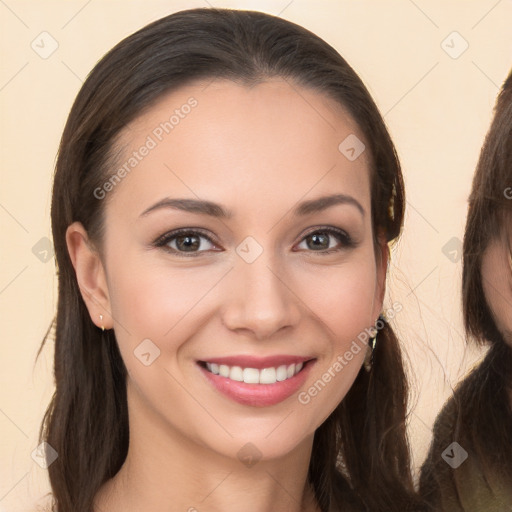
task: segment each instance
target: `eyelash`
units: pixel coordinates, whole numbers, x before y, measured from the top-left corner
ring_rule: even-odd
[[[174,239],[181,235],[199,235],[208,240],[211,244],[216,245],[212,238],[206,234],[203,230],[191,228],[183,228],[163,234],[153,242],[153,246],[164,249],[166,251],[181,257],[196,257],[207,251],[186,252],[184,251],[179,251],[166,246]],[[339,241],[342,247],[328,249],[320,251],[306,250],[306,252],[316,253],[322,255],[328,255],[346,249],[354,248],[357,245],[351,237],[344,231],[340,229],[332,227],[320,227],[304,235],[300,242],[301,243],[307,238],[315,234],[323,234],[334,235]]]

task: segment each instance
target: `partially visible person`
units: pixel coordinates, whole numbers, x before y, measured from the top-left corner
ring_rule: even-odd
[[[512,512],[512,234],[512,71],[502,87],[496,105],[493,120],[482,149],[473,182],[463,246],[463,304],[464,324],[470,342],[489,346],[485,358],[457,387],[436,420],[431,448],[421,470],[420,491],[430,510],[442,512]]]

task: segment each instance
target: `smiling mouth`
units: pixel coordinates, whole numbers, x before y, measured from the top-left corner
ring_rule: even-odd
[[[303,370],[304,366],[313,360],[291,364],[287,365],[283,364],[276,367],[269,367],[260,369],[247,367],[235,366],[230,366],[223,364],[212,363],[203,361],[198,361],[199,365],[212,374],[221,376],[231,380],[248,384],[262,384],[266,385],[284,381],[292,378]]]

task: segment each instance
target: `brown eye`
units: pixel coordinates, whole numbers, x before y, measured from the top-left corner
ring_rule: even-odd
[[[306,244],[306,249],[314,252],[323,253],[327,252],[328,253],[335,252],[350,247],[354,247],[355,245],[349,235],[343,231],[336,228],[325,228],[310,233],[305,236],[301,244]],[[338,239],[338,245],[332,241]]]
[[[175,237],[176,245],[178,250],[188,252],[192,251],[196,251],[200,247],[201,243],[200,237],[195,235],[180,235]]]
[[[164,234],[154,242],[155,246],[160,247],[174,254],[182,256],[197,256],[212,249],[215,245],[212,240],[208,236],[201,232],[193,230],[182,229],[180,230]]]
[[[308,236],[306,240],[312,242],[307,244],[309,249],[330,249],[330,235],[326,233],[318,232]]]

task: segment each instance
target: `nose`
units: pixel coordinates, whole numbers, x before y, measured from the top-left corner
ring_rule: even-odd
[[[230,276],[226,283],[225,294],[226,298],[223,311],[223,323],[228,329],[242,333],[246,330],[248,335],[259,340],[267,339],[282,329],[296,326],[300,320],[301,312],[301,303],[300,299],[293,290],[293,281],[281,270],[263,253],[257,260],[251,263],[247,263],[241,259],[235,263],[235,268],[230,272]]]

